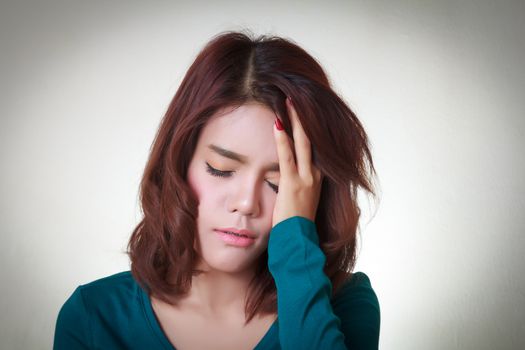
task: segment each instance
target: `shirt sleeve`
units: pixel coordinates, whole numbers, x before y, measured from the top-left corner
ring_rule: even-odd
[[[276,284],[280,343],[283,350],[292,349],[329,349],[333,350],[344,349],[377,349],[378,340],[375,336],[374,330],[370,331],[367,327],[374,327],[379,325],[361,324],[359,319],[355,319],[342,325],[341,320],[333,311],[330,299],[332,288],[331,282],[323,270],[326,258],[320,247],[315,222],[300,216],[294,216],[281,221],[271,229],[268,247],[268,266]],[[357,339],[349,340],[344,338],[360,336],[357,332],[361,326],[368,331],[368,340],[361,341]],[[342,305],[355,308],[362,305],[358,299],[354,299],[350,304]],[[364,309],[371,310],[365,304]],[[358,328],[354,327],[357,323]]]
[[[334,298],[333,307],[335,313],[340,315],[342,332],[345,334],[345,343],[348,349],[378,349],[379,344],[380,326],[380,308],[377,296],[372,287],[369,279],[367,275],[361,272],[357,272],[352,275],[352,278],[341,287]]]
[[[88,349],[92,348],[90,341],[89,315],[82,296],[82,290],[79,286],[68,299],[61,308],[58,315],[55,329],[53,349],[55,350],[70,349]]]

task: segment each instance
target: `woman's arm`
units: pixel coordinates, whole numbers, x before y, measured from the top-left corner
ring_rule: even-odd
[[[278,223],[272,229],[269,240],[268,251],[268,261],[269,269],[275,281],[277,289],[279,336],[282,349],[377,349],[379,332],[379,309],[373,302],[375,294],[370,299],[370,288],[367,300],[348,293],[338,300],[342,314],[340,318],[335,314],[330,301],[332,286],[330,281],[323,271],[326,258],[319,246],[315,222],[300,216],[294,216]],[[362,315],[345,312],[358,309]]]

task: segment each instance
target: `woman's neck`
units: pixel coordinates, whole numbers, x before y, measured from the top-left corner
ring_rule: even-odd
[[[239,310],[244,315],[245,300],[247,293],[249,284],[254,276],[255,270],[251,269],[236,273],[231,273],[210,269],[203,269],[199,269],[204,272],[198,274],[192,277],[192,286],[185,301],[197,309],[204,314],[212,317],[226,315],[239,314]]]

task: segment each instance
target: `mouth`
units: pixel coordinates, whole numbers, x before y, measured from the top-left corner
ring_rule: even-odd
[[[214,230],[222,241],[229,245],[239,247],[247,247],[252,245],[255,243],[255,239],[243,234],[239,234],[231,231]]]
[[[242,234],[238,234],[234,232],[230,231],[219,231],[221,232],[233,235],[239,237],[240,237],[251,238],[247,236]]]
[[[245,229],[238,229],[230,227],[229,228],[215,229],[218,231],[236,236],[241,237],[254,239],[258,236],[253,232],[249,230]]]

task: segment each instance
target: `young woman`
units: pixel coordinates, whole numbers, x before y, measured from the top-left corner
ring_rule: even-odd
[[[356,239],[360,212],[357,201],[358,188],[375,195],[372,180],[375,173],[366,133],[355,115],[333,90],[321,66],[297,44],[283,38],[263,36],[253,39],[245,33],[225,32],[212,39],[199,54],[185,76],[164,117],[154,141],[141,184],[141,201],[144,217],[132,234],[128,247],[132,269],[78,287],[62,307],[58,316],[54,340],[55,349],[298,349],[378,349],[380,312],[378,300],[367,276],[361,272],[352,273],[356,257]]]

